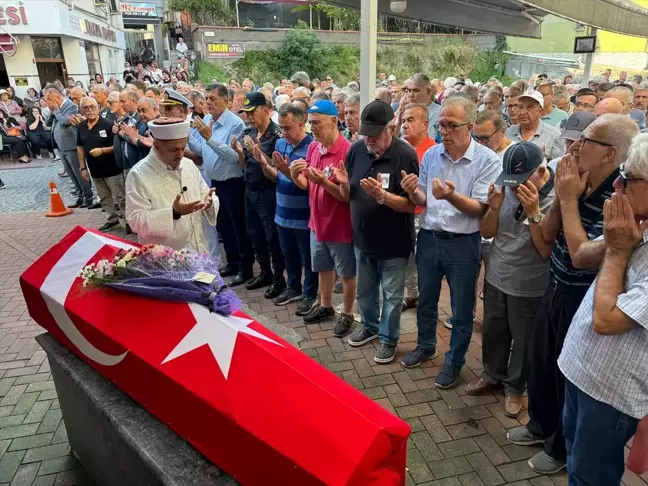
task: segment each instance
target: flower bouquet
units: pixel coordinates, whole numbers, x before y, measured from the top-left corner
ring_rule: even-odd
[[[114,288],[141,296],[169,301],[198,303],[206,306],[212,311],[224,315],[230,315],[240,309],[241,303],[234,291],[226,287],[218,272],[218,265],[204,254],[191,250],[184,250],[177,251],[161,245],[145,245],[141,247],[128,250],[120,249],[112,259],[105,259],[86,265],[78,274],[83,280],[83,287],[94,286]]]

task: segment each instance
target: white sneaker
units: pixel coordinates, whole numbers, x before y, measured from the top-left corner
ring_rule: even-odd
[[[453,329],[453,325],[451,321],[452,317],[448,317],[443,323],[444,327],[445,327],[448,329]],[[477,319],[474,315],[473,318],[473,323],[475,323]]]
[[[36,159],[41,160],[43,159],[42,155],[38,154],[36,155]]]

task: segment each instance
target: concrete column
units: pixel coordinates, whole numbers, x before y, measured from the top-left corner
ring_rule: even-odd
[[[19,97],[24,97],[27,93],[27,88],[31,86],[38,88],[42,88],[39,80],[37,68],[35,62],[32,44],[30,36],[18,35],[15,38],[19,41],[15,55],[10,57],[5,55],[4,58],[5,65],[9,79],[10,85],[15,87],[16,93]],[[16,86],[15,79],[17,77],[22,78],[26,77],[28,83],[27,87]]]
[[[159,23],[154,26],[154,36],[153,34],[155,52],[159,61],[161,66],[163,60],[167,59],[167,53],[165,49],[165,45],[163,39],[162,31],[162,27]]]
[[[81,46],[78,38],[70,37],[61,37],[61,42],[63,50],[67,72],[68,76],[72,77],[75,81],[81,81],[86,89],[89,85],[89,80],[90,78],[85,48]],[[65,85],[66,80],[62,80]]]
[[[583,78],[581,83],[581,87],[587,87],[591,75],[592,65],[594,53],[587,53],[585,58],[585,62]],[[590,33],[589,35],[593,36],[597,36],[597,27],[590,27]]]
[[[376,61],[377,47],[378,0],[361,0],[361,21],[360,48],[361,62],[360,64],[361,110],[370,102],[375,98]]]

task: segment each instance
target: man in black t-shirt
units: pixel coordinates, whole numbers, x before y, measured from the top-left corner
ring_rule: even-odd
[[[112,122],[100,116],[98,104],[93,98],[85,97],[80,102],[81,113],[85,116],[86,120],[78,126],[77,137],[77,153],[82,177],[87,181],[91,176],[96,188],[100,202],[107,215],[107,222],[98,229],[104,231],[118,227],[121,221],[125,229],[126,225],[124,218],[125,198],[124,179],[122,175],[122,170],[116,164],[113,152]]]
[[[347,339],[350,346],[360,346],[379,337],[381,344],[374,358],[377,363],[386,364],[394,359],[400,332],[400,321],[408,258],[414,249],[414,225],[413,214],[415,209],[401,185],[403,174],[418,174],[419,166],[415,150],[406,142],[395,136],[394,112],[390,105],[382,101],[372,101],[362,112],[359,134],[366,137],[351,146],[346,161],[348,180],[340,181],[342,195],[349,198],[357,265],[357,300],[360,308],[362,327]],[[383,292],[383,307],[381,313],[378,307],[378,294],[381,288]]]

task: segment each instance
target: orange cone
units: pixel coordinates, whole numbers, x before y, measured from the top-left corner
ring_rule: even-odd
[[[50,181],[50,204],[51,208],[50,211],[46,213],[46,217],[59,217],[68,215],[72,214],[73,210],[66,207],[59,192],[55,183]]]

